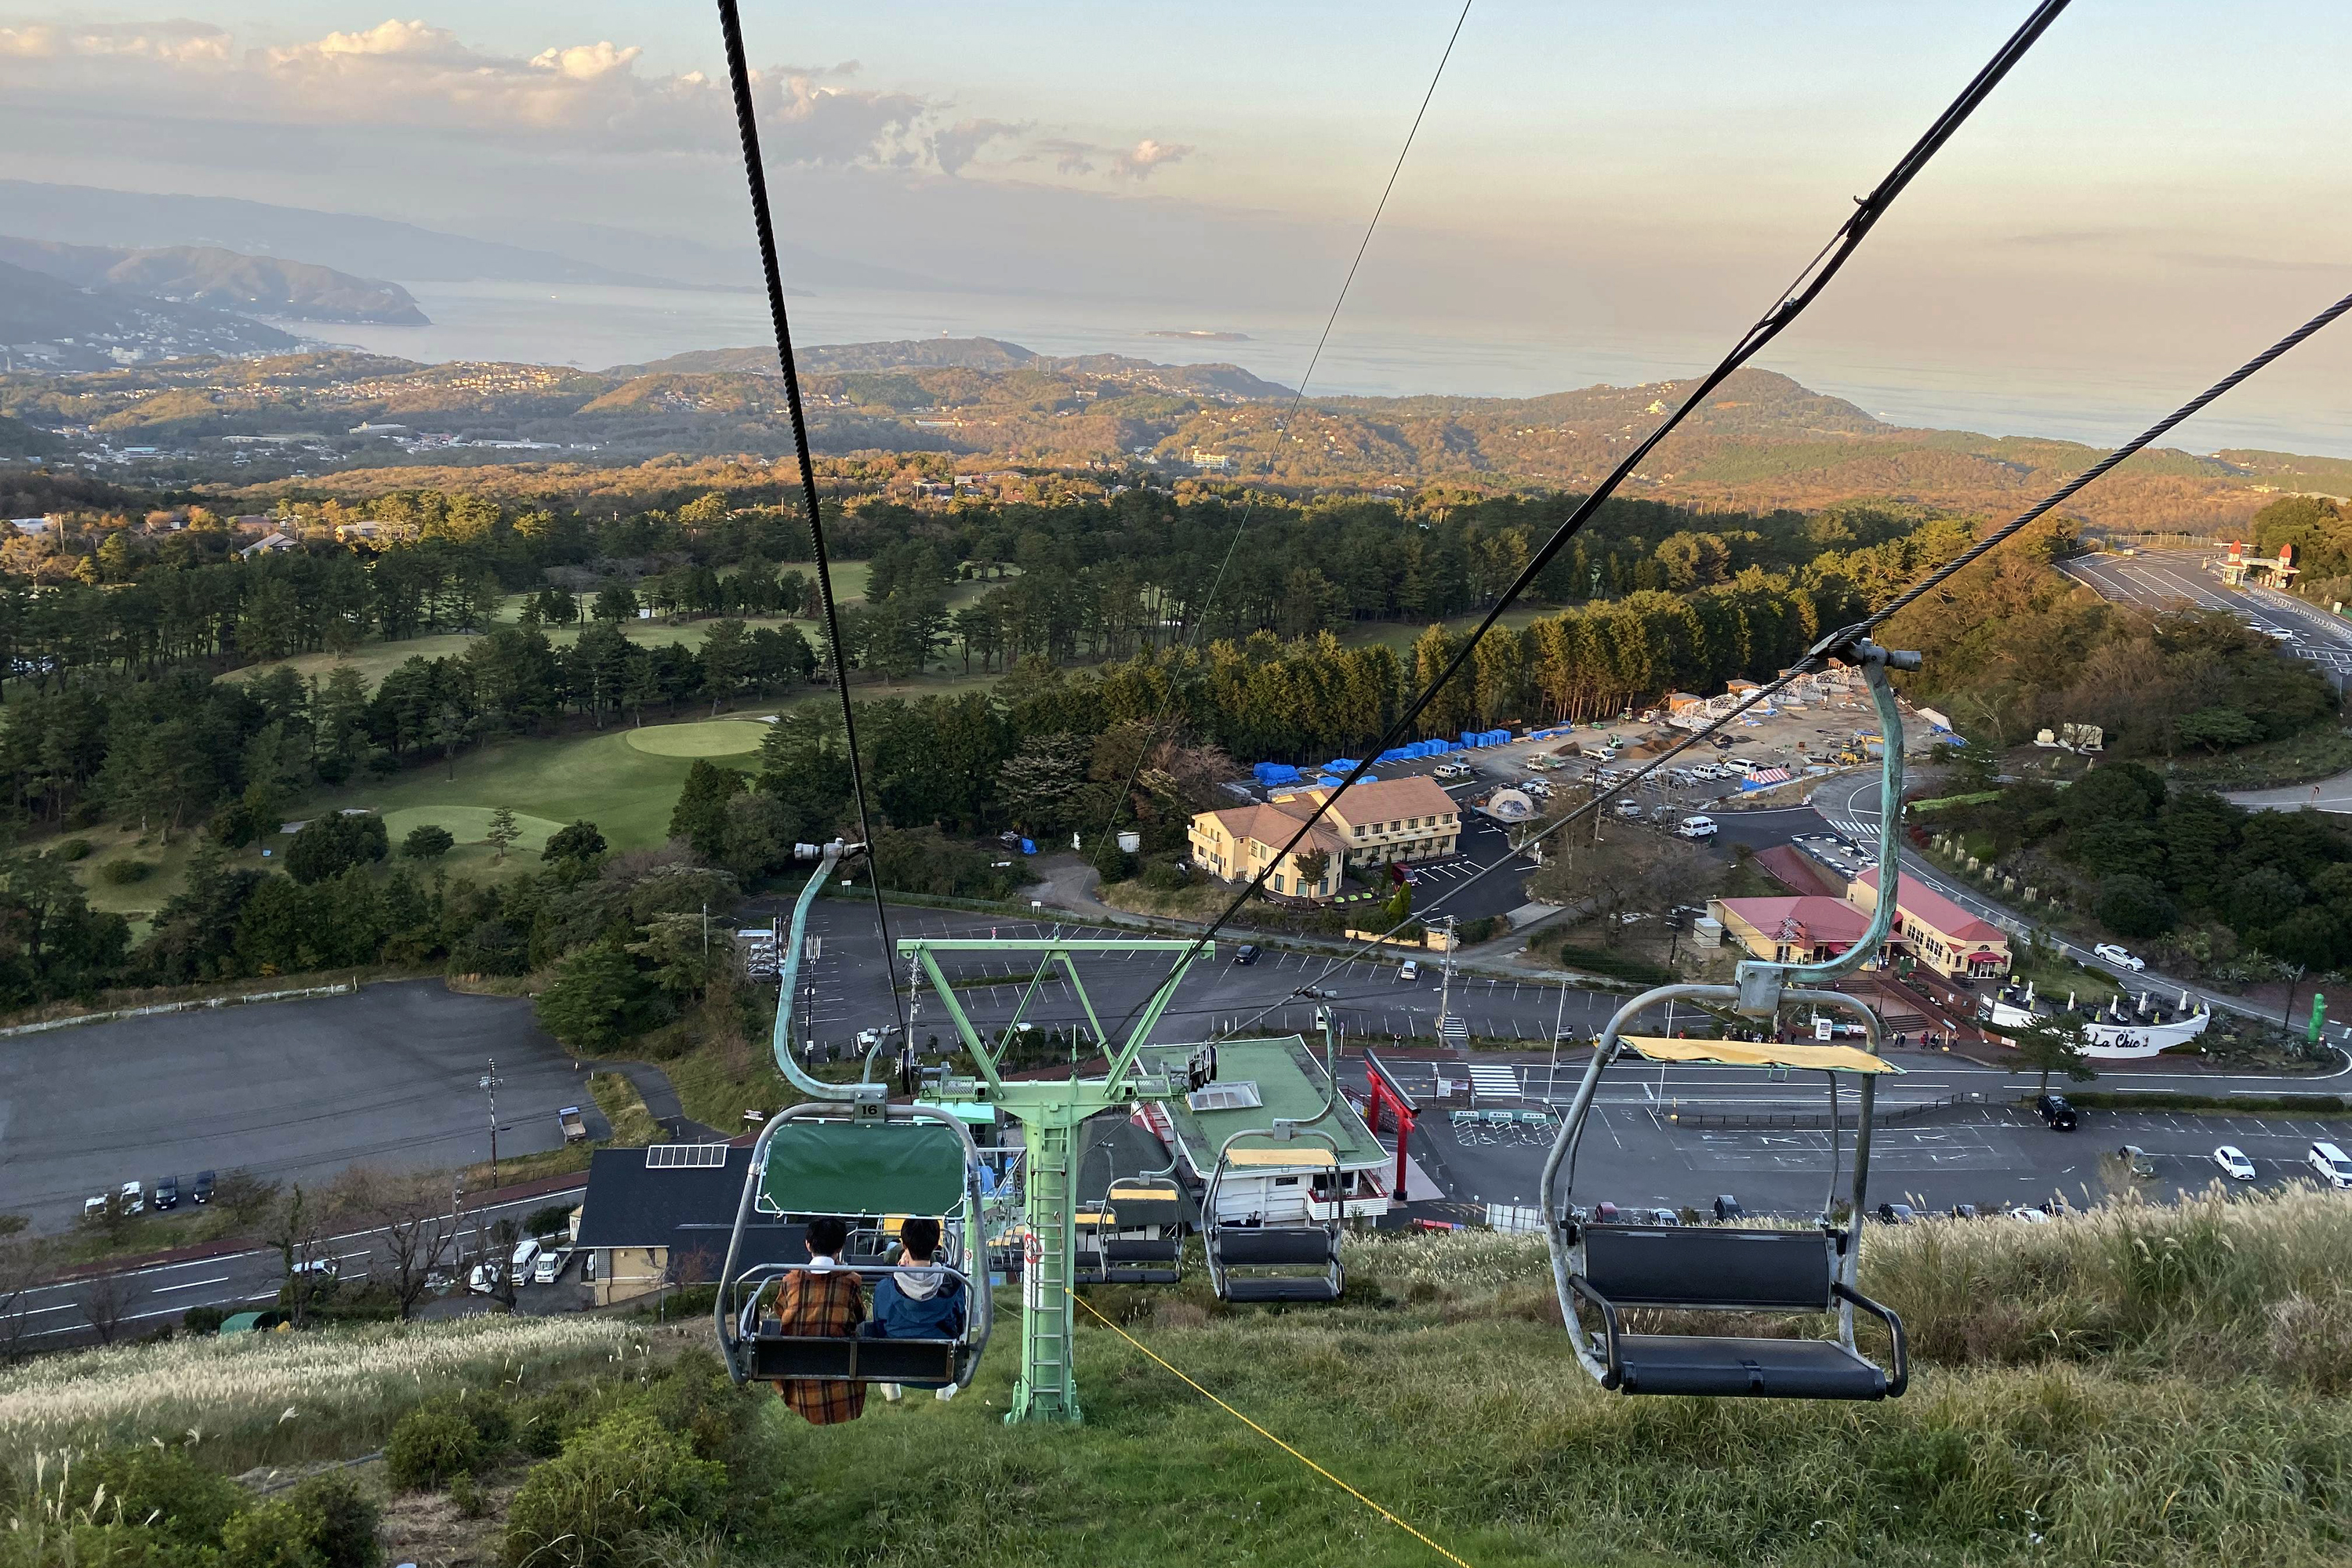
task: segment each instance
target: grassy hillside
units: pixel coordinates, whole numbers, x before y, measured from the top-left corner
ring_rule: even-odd
[[[2128,1199],[2045,1227],[1949,1220],[1873,1234],[1863,1284],[1905,1314],[1917,1357],[1910,1394],[1878,1406],[1621,1398],[1592,1388],[1568,1358],[1537,1244],[1481,1232],[1351,1242],[1349,1303],[1330,1310],[1223,1310],[1200,1290],[1098,1292],[1095,1304],[1169,1363],[1477,1568],[1519,1563],[2313,1564],[2344,1560],[2352,1471],[2352,1297],[2339,1281],[2352,1205],[2309,1190],[2150,1207]],[[555,1320],[109,1351],[0,1373],[0,1442],[19,1456],[104,1441],[184,1443],[217,1468],[371,1452],[403,1408],[457,1384],[499,1407],[466,1497],[528,1500],[479,1529],[550,1529],[547,1494],[612,1457],[613,1439],[644,1409],[726,1468],[725,1493],[684,1495],[660,1531],[628,1538],[588,1561],[698,1563],[1122,1564],[1184,1561],[1416,1566],[1442,1560],[1099,1325],[1080,1331],[1083,1429],[1003,1426],[1017,1356],[1016,1298],[1006,1294],[998,1340],[972,1389],[947,1407],[920,1395],[828,1429],[804,1426],[763,1391],[730,1396],[687,1345],[700,1331],[648,1341],[608,1322]],[[507,1538],[509,1563],[535,1549]]]

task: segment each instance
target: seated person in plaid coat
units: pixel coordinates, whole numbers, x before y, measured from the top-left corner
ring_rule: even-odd
[[[812,1260],[808,1267],[782,1276],[773,1307],[782,1335],[808,1337],[855,1337],[866,1313],[858,1276],[839,1268],[839,1256],[849,1236],[846,1222],[836,1216],[817,1216],[807,1224],[804,1240]],[[855,1420],[863,1414],[866,1394],[864,1384],[787,1378],[774,1384],[786,1405],[813,1424],[824,1425]]]

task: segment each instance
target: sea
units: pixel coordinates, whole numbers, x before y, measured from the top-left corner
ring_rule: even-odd
[[[1172,363],[1229,362],[1291,388],[1311,371],[1308,395],[1522,397],[1602,384],[1631,386],[1691,376],[1716,362],[1726,342],[1685,332],[1624,338],[1475,321],[1342,316],[1318,354],[1320,318],[1250,315],[1206,321],[1184,319],[1145,302],[1015,295],[844,289],[794,295],[788,300],[793,339],[803,346],[935,337],[992,336],[1047,354],[1114,353]],[[691,351],[772,342],[763,295],[748,290],[472,281],[406,283],[432,324],[419,327],[303,323],[293,329],[320,339],[430,363],[458,360],[527,362],[601,370]],[[2224,363],[2120,369],[2113,365],[1910,363],[1883,348],[1808,340],[1800,327],[1755,362],[1898,426],[2058,437],[2106,447],[2132,436],[2230,366]],[[2352,398],[2347,398],[2348,353],[2314,344],[2188,422],[2162,444],[2194,452],[2246,447],[2352,458]]]

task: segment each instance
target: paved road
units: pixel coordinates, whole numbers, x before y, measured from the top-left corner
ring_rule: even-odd
[[[2201,1189],[2220,1175],[2210,1156],[2222,1143],[2236,1145],[2253,1160],[2265,1187],[2305,1179],[2305,1152],[2315,1139],[2344,1140],[2344,1122],[2274,1116],[2085,1110],[2074,1133],[2055,1133],[2011,1100],[2031,1083],[1945,1059],[1895,1053],[1916,1075],[1893,1083],[1882,1105],[1983,1088],[1988,1102],[1957,1105],[1880,1126],[1874,1134],[1871,1197],[1938,1210],[1964,1202],[1992,1209],[2060,1195],[2078,1205],[2105,1191],[2100,1159],[2127,1142],[2148,1152],[2158,1173],[2139,1190],[2162,1198]],[[1755,1100],[1710,1100],[1709,1095],[1774,1094],[1788,1110],[1819,1112],[1827,1098],[1819,1086],[1759,1084],[1759,1074],[1738,1079],[1700,1068],[1657,1071],[1636,1064],[1614,1070],[1603,1086],[1580,1150],[1571,1201],[1708,1210],[1717,1194],[1733,1194],[1748,1214],[1819,1214],[1832,1170],[1831,1137],[1826,1128],[1703,1127],[1676,1124],[1661,1110],[1767,1110]],[[1457,1126],[1443,1110],[1422,1115],[1411,1147],[1417,1164],[1444,1184],[1444,1196],[1464,1203],[1534,1204],[1555,1128]],[[1533,1106],[1555,1098],[1548,1063],[1523,1067],[1527,1100],[1481,1102]],[[1436,1064],[1390,1062],[1409,1090],[1419,1091],[1439,1069]],[[1840,1138],[1840,1199],[1850,1194],[1853,1128],[1849,1119]],[[1575,1072],[1563,1062],[1555,1085],[1559,1103],[1573,1093]]]
[[[85,1197],[174,1173],[185,1189],[196,1171],[243,1168],[277,1180],[317,1180],[354,1163],[413,1168],[451,1167],[488,1157],[488,1103],[478,1081],[496,1057],[501,1155],[530,1153],[560,1145],[559,1106],[593,1106],[568,1053],[537,1027],[527,1000],[457,994],[435,981],[373,984],[354,994],[126,1020],[0,1041],[0,1211],[25,1214],[39,1230],[60,1229],[79,1215]]]
[[[2134,987],[2176,999],[2182,992],[2220,1010],[2252,1017],[2272,1018],[2273,1015],[2242,1000],[2148,970],[2135,973],[2122,971],[2083,946],[2071,942],[1928,863],[1906,847],[1903,853],[1903,877],[1924,883],[1969,911],[2017,936],[2034,930],[2051,948],[2079,963],[2108,970]],[[1856,845],[1873,844],[1877,835],[1879,784],[1874,779],[1864,782],[1842,782],[1815,792],[1811,806],[1831,827]],[[2336,1025],[2335,1037],[2352,1051],[2352,1026]],[[2347,1055],[2346,1071],[2352,1071],[2352,1055]]]
[[[2114,601],[2162,609],[2184,603],[2233,614],[2261,633],[2278,637],[2284,651],[2340,676],[2352,672],[2352,623],[2287,594],[2259,586],[2236,591],[2226,586],[2216,574],[2220,552],[2188,550],[2148,551],[2131,556],[2100,554],[2062,563],[2060,569]]]
[[[87,1278],[28,1290],[8,1307],[9,1317],[23,1314],[23,1342],[33,1348],[89,1340],[93,1335],[89,1305],[94,1288],[111,1290],[121,1338],[142,1334],[197,1306],[239,1310],[268,1306],[276,1300],[285,1278],[284,1259],[276,1250],[257,1249],[187,1261],[139,1267],[111,1274],[104,1286]],[[334,1237],[318,1254],[335,1258],[341,1279],[362,1283],[373,1268],[383,1262],[378,1233],[358,1232]],[[580,1266],[575,1258],[562,1279],[547,1287],[525,1286],[518,1290],[518,1311],[571,1310],[578,1306]],[[521,1219],[549,1204],[577,1204],[583,1188],[574,1187],[467,1211],[486,1226],[503,1218]],[[460,1291],[429,1301],[422,1315],[443,1316],[495,1309],[489,1300]],[[444,1269],[462,1278],[466,1265],[454,1261]]]

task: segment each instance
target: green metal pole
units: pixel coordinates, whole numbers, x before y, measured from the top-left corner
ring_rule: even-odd
[[[1024,1271],[1023,1364],[1006,1424],[1025,1421],[1077,1423],[1081,1418],[1073,1370],[1074,1308],[1070,1289],[1074,1268],[1076,1131],[1083,1117],[1075,1100],[1025,1107],[1020,1113],[1028,1151],[1025,1211],[1030,1235]]]

